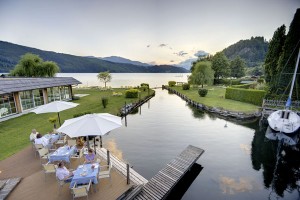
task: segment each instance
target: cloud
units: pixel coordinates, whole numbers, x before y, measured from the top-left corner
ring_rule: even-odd
[[[163,43],[158,45],[160,46],[158,47],[166,47],[168,45]]]
[[[175,55],[183,57],[184,56],[188,54],[189,53],[182,51],[178,51],[180,52],[174,53]]]
[[[175,60],[170,60],[171,63],[175,62],[173,61]]]
[[[190,58],[188,59],[183,61],[177,64],[176,66],[186,68],[184,69],[190,70],[191,66],[192,66],[192,62],[196,61],[198,59],[196,58]]]
[[[147,45],[147,49],[148,48],[152,45]]]
[[[210,54],[202,50],[197,50],[199,51],[195,53],[194,56],[199,57],[204,57]]]
[[[220,179],[220,187],[223,193],[232,195],[238,193],[249,192],[257,189],[261,189],[261,186],[255,181],[250,178],[245,177],[241,177],[237,180],[236,180],[233,178],[228,177],[224,176],[221,176]]]

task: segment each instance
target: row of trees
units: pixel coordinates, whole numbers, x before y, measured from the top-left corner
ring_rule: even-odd
[[[10,75],[14,76],[29,77],[53,77],[60,70],[56,63],[51,61],[45,61],[37,55],[29,53],[27,53],[21,57],[20,61],[10,73]]]
[[[215,80],[226,77],[230,77],[239,78],[245,76],[245,70],[246,66],[245,61],[238,56],[230,62],[223,52],[219,52],[214,55],[215,56],[210,56],[203,58],[198,59],[197,61],[192,64],[191,70],[192,74],[189,78],[189,82],[193,84],[199,85],[208,84],[212,84],[214,80]]]
[[[264,66],[265,70],[265,74],[266,82],[269,86],[269,94],[275,94],[279,95],[283,94],[287,94],[287,92],[291,86],[291,81],[295,66],[298,53],[300,50],[300,9],[298,8],[290,25],[288,34],[286,34],[286,29],[285,25],[280,26],[275,32],[271,40],[270,40],[268,52],[267,52]],[[300,78],[296,78],[296,89],[294,95],[296,96],[300,91]]]

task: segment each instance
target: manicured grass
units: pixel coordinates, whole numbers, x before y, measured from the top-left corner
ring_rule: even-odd
[[[182,90],[182,86],[176,86],[171,88],[189,97],[192,100],[198,102],[207,106],[222,108],[225,110],[237,112],[252,113],[253,113],[258,110],[258,107],[255,105],[238,101],[231,100],[229,99],[225,99],[225,88],[213,86],[203,87],[207,89],[208,89],[208,93],[206,97],[200,97],[198,93],[198,88],[194,88],[192,87],[188,90]]]
[[[0,123],[0,161],[14,154],[30,144],[29,140],[29,136],[33,128],[37,129],[37,131],[43,134],[47,133],[53,129],[53,125],[48,121],[49,117],[57,116],[56,113],[39,114],[29,113],[16,118],[11,119]],[[60,112],[61,124],[67,119],[73,118],[74,114],[86,112],[97,113],[108,113],[116,115],[119,113],[120,108],[124,106],[126,100],[127,105],[129,103],[138,101],[138,98],[133,99],[129,99],[125,98],[125,89],[115,89],[112,91],[101,91],[97,89],[73,89],[73,94],[89,94],[89,95],[73,101],[72,102],[81,104],[74,108]],[[109,98],[108,104],[106,108],[104,109],[101,102],[101,97],[105,97],[104,96]],[[112,92],[122,92],[123,96],[112,96]],[[142,99],[143,98],[148,95],[147,91],[142,91],[140,94]],[[150,90],[150,95],[155,91]]]

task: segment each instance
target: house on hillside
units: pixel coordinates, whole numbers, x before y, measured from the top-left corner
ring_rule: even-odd
[[[62,100],[67,101],[72,99],[72,85],[77,85],[82,83],[72,77],[63,77],[41,78],[28,78],[10,77],[0,76],[0,119],[11,115],[24,112],[34,108],[41,105],[54,101]]]

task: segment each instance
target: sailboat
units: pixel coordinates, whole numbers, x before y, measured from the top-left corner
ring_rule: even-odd
[[[300,126],[300,116],[295,112],[291,110],[290,111],[291,103],[291,98],[296,78],[297,71],[299,63],[300,55],[300,48],[299,51],[295,68],[294,72],[291,86],[287,102],[286,101],[285,109],[283,110],[278,110],[270,114],[268,118],[267,119],[269,125],[271,129],[275,130],[274,131],[283,133],[287,135],[292,135],[297,132]]]

